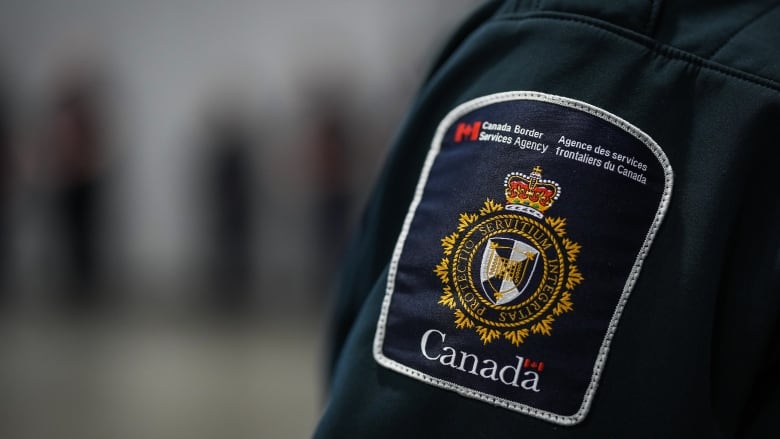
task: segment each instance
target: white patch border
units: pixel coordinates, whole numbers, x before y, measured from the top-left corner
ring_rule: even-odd
[[[618,116],[590,104],[569,98],[533,91],[509,91],[483,96],[463,103],[449,112],[439,125],[428,153],[411,203],[390,262],[386,291],[374,338],[373,355],[377,363],[389,369],[432,385],[453,391],[459,394],[560,425],[574,425],[584,420],[591,406],[618,322],[641,270],[642,265],[669,206],[673,183],[673,172],[670,162],[661,148],[652,138],[641,130]],[[446,131],[456,120],[470,112],[488,105],[515,100],[540,101],[578,110],[600,118],[622,129],[646,145],[655,156],[664,170],[664,189],[658,209],[630,272],[596,359],[590,383],[586,390],[581,407],[572,415],[561,415],[501,398],[422,373],[385,356],[382,351],[388,314],[395,287],[395,280],[404,245],[428,180],[431,169],[439,152]]]

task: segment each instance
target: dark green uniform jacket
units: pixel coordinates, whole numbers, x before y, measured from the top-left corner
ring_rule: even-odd
[[[778,324],[780,305],[780,158],[780,9],[778,2],[564,1],[493,1],[479,8],[452,37],[425,81],[391,149],[349,254],[335,306],[329,397],[315,438],[721,437],[780,437],[780,374]]]

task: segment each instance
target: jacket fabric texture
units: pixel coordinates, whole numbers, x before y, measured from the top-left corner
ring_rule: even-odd
[[[328,401],[314,435],[318,438],[449,437],[769,437],[777,434],[780,415],[780,348],[778,317],[780,310],[780,203],[776,150],[780,133],[780,3],[773,1],[598,1],[535,0],[488,2],[477,9],[452,36],[435,61],[393,143],[349,251],[333,307]],[[394,274],[394,254],[440,124],[458,106],[484,97],[520,91],[560,97],[590,105],[637,127],[660,147],[675,178],[661,220],[609,340],[609,350],[583,417],[566,425],[536,415],[523,404],[516,410],[411,376],[379,364],[374,351],[380,319],[387,305],[388,273]],[[598,209],[601,202],[618,208],[632,204],[631,193],[593,187],[587,179],[574,190],[593,194],[598,203],[589,204],[587,194],[578,198],[578,209]],[[574,310],[554,323],[551,337],[535,335],[527,340],[553,340],[589,301],[574,289]],[[516,348],[505,340],[471,345],[508,350]],[[479,338],[474,331],[455,328],[454,323],[446,335]],[[442,292],[436,290],[430,312],[451,314],[437,303]],[[581,290],[600,281],[585,272]],[[443,215],[442,222],[453,230],[458,219]],[[440,236],[434,236],[436,258],[441,254]],[[598,251],[584,244],[580,258]],[[567,185],[562,187],[561,209],[566,208]],[[437,282],[434,267],[422,274]],[[559,140],[557,136],[547,142],[554,149]],[[576,214],[569,215],[568,224],[576,224]]]

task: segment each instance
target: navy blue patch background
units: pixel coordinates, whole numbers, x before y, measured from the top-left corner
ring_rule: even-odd
[[[616,125],[581,110],[536,100],[513,100],[489,104],[467,113],[450,124],[445,133],[402,248],[387,316],[382,351],[386,357],[412,369],[445,381],[534,408],[565,416],[574,415],[582,406],[600,348],[638,255],[658,212],[664,190],[664,169],[648,146]],[[567,237],[583,246],[576,263],[585,280],[572,291],[573,311],[557,316],[551,335],[531,334],[518,348],[502,337],[485,346],[473,329],[456,329],[453,311],[437,303],[442,293],[442,283],[433,271],[443,256],[441,238],[456,231],[460,213],[477,213],[487,197],[504,205],[504,179],[511,171],[529,174],[537,164],[543,168],[542,178],[556,181],[561,187],[561,196],[544,215],[567,218]],[[517,363],[516,355],[545,363],[538,393],[487,380],[425,359],[420,352],[420,338],[428,328],[446,333],[446,345],[496,361],[500,366]],[[619,174],[556,155],[554,150],[561,135],[633,157],[647,165],[645,185]],[[517,124],[543,132],[543,139],[524,138],[550,145],[545,154],[504,143],[465,140],[458,144],[453,141],[457,124],[476,122]],[[519,134],[485,130],[515,138]],[[607,161],[591,151],[591,156]]]

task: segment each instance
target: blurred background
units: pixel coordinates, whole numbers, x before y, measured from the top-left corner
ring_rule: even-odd
[[[267,0],[25,0],[0,0],[0,438],[265,438],[309,437],[324,403],[323,358],[331,291],[341,255],[392,137],[435,54],[455,26],[478,4],[475,0],[338,0],[327,2]]]

